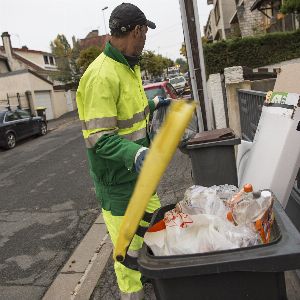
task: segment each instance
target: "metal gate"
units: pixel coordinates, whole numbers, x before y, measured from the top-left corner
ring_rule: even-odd
[[[261,114],[264,101],[267,93],[259,91],[248,90],[244,90],[240,89],[242,90],[238,90],[238,98],[240,114],[240,118],[242,135],[242,139],[249,141],[253,141],[258,124],[259,120]]]

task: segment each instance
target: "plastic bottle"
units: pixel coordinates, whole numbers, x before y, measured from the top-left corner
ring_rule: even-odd
[[[251,193],[253,192],[253,188],[251,184],[245,184],[241,190],[230,199],[227,203],[231,208],[239,202],[246,199],[248,196],[252,197]]]
[[[252,193],[234,205],[232,209],[232,216],[235,223],[239,225],[245,224],[249,224],[261,219],[267,210],[268,210],[272,203],[272,197],[271,193],[267,191],[262,191],[264,192]]]

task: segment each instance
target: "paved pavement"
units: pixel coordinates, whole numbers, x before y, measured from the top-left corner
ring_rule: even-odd
[[[19,299],[35,300],[40,299],[70,255],[89,229],[99,214],[99,207],[96,201],[93,185],[88,170],[85,148],[81,133],[81,125],[76,119],[76,111],[57,120],[47,123],[50,131],[46,136],[29,139],[19,143],[16,148],[8,151],[0,151],[0,277],[0,299],[10,300]]]
[[[75,111],[69,112],[56,119],[52,120],[49,120],[47,124],[48,130],[49,131],[55,130],[59,128],[61,128],[67,126],[75,121],[79,120],[78,119],[78,113],[76,109]]]

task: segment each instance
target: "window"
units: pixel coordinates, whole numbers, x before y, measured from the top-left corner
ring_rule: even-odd
[[[169,83],[168,82],[167,87],[171,92],[173,94],[176,96],[178,96],[176,91],[173,86]]]
[[[23,119],[30,118],[30,114],[26,111],[21,110],[17,110],[17,112],[19,115],[21,119]]]
[[[159,87],[157,88],[149,89],[145,90],[146,95],[149,101],[150,100],[151,100],[157,96],[161,96],[165,98],[166,98],[166,94],[164,89]]]
[[[6,113],[5,122],[7,122],[14,121],[19,119],[19,117],[16,112],[8,112]]]
[[[48,56],[44,55],[43,58],[44,56],[44,62],[45,64],[49,64]]]
[[[220,19],[220,14],[219,1],[217,1],[214,9],[215,16],[215,20],[216,24],[217,25]]]
[[[50,57],[49,55],[50,65],[54,65],[54,59],[51,55]]]

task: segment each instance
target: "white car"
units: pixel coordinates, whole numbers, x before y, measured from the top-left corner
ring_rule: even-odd
[[[178,77],[171,78],[169,81],[170,85],[171,83],[172,85],[176,90],[177,91],[181,91],[185,88],[186,84],[186,78],[185,80],[184,76],[176,76]]]

